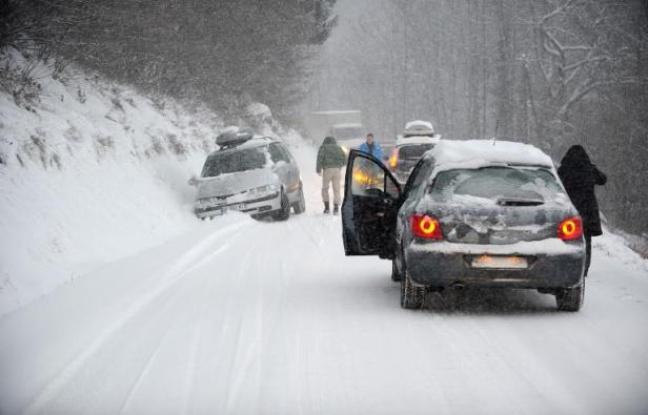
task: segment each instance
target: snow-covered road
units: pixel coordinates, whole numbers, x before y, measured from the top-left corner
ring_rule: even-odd
[[[404,311],[399,308],[399,286],[389,280],[390,263],[373,258],[346,258],[342,251],[340,218],[320,216],[315,179],[310,177],[309,213],[282,223],[259,223],[239,214],[199,224],[186,233],[159,246],[105,266],[0,319],[0,413],[229,413],[336,413],[645,413],[648,409],[648,266],[612,235],[597,239],[584,309],[578,313],[558,313],[552,296],[522,291],[469,291],[433,296],[426,311]]]

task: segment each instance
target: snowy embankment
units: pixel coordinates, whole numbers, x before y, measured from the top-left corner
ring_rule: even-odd
[[[199,172],[205,153],[213,149],[214,137],[222,125],[218,117],[203,108],[188,108],[168,99],[151,100],[130,88],[106,81],[73,68],[57,73],[47,65],[27,59],[14,51],[0,57],[15,75],[29,67],[37,83],[22,88],[17,82],[13,91],[0,90],[0,260],[0,316],[99,265],[157,244],[196,224],[190,206],[194,193],[186,183],[190,175]],[[252,116],[265,116],[262,105],[251,106]]]

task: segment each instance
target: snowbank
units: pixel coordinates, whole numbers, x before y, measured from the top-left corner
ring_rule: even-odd
[[[16,51],[11,51],[0,57],[1,64],[17,74],[29,67],[35,83],[31,86],[38,94],[22,94],[5,90],[0,91],[0,261],[0,316],[105,262],[151,247],[198,224],[190,209],[196,190],[187,184],[188,177],[199,172],[207,153],[215,149],[215,137],[223,125],[217,116],[204,108],[184,106],[169,99],[152,99],[143,96],[133,89],[107,81],[73,67],[57,73],[46,64],[28,59]],[[265,134],[275,134],[279,127],[266,106],[251,105],[249,117],[255,119]]]

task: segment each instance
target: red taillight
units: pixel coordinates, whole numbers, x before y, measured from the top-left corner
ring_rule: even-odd
[[[388,162],[390,167],[393,169],[394,169],[397,167],[398,163],[398,150],[399,149],[395,148],[393,149]]]
[[[572,240],[576,240],[581,238],[583,234],[583,229],[582,222],[581,218],[577,217],[574,217],[563,220],[559,225],[558,230],[558,237],[562,240],[567,241]]]
[[[442,240],[443,238],[441,230],[441,226],[438,219],[428,215],[414,214],[411,218],[411,227],[414,235],[420,238],[434,240]]]

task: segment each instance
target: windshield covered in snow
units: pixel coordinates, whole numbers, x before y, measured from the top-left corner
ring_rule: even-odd
[[[434,200],[442,202],[466,202],[471,201],[476,202],[480,200],[487,203],[501,202],[503,200],[522,200],[544,202],[564,198],[564,193],[553,174],[549,170],[542,168],[528,168],[501,166],[494,166],[477,169],[460,169],[444,171],[439,173],[430,189],[431,194]]]
[[[249,170],[265,168],[267,162],[266,153],[266,146],[243,149],[235,151],[220,152],[212,155],[206,160],[202,172],[202,177],[212,177],[219,176],[223,174],[240,172]]]

